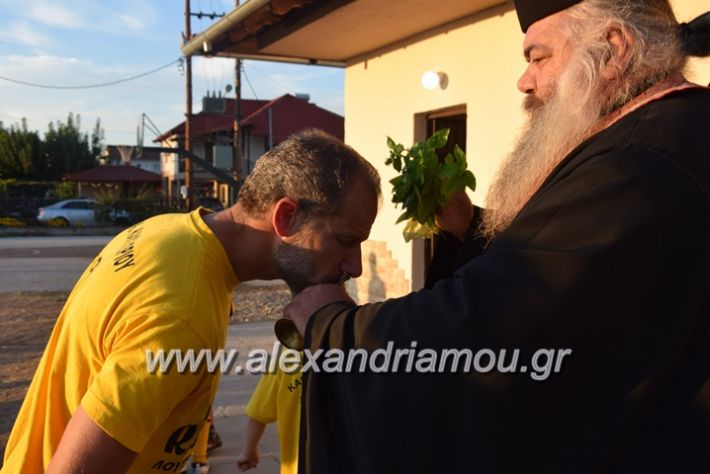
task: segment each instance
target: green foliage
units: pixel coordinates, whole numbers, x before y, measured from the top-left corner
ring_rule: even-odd
[[[89,143],[89,135],[80,131],[80,116],[75,116],[70,112],[65,123],[58,121],[50,124],[45,136],[45,153],[50,163],[50,167],[45,178],[50,179],[59,179],[67,174],[96,166],[96,160],[92,153]]]
[[[165,204],[153,194],[147,193],[139,193],[140,197],[132,197],[118,198],[107,193],[97,193],[96,198],[100,204],[96,210],[97,219],[106,222],[110,221],[109,213],[111,209],[126,211],[130,214],[129,223],[135,223],[146,219],[155,215],[176,212],[180,212],[178,208],[172,207]]]
[[[66,122],[59,121],[50,123],[42,141],[38,132],[28,130],[25,118],[20,125],[14,125],[9,128],[0,127],[0,178],[59,180],[66,174],[96,166],[96,157],[99,155],[104,134],[98,119],[91,136],[80,129],[80,116],[69,113]]]
[[[90,140],[91,144],[91,152],[94,158],[100,157],[101,153],[105,136],[104,130],[101,127],[100,118],[97,118]]]
[[[145,200],[154,199],[156,196],[154,189],[150,184],[144,182],[139,189],[131,188],[131,196],[138,200]]]
[[[391,153],[385,164],[393,167],[400,175],[389,181],[393,187],[392,203],[401,204],[404,210],[396,223],[409,220],[403,232],[406,242],[416,238],[429,238],[438,232],[435,222],[435,216],[449,200],[454,193],[467,187],[475,191],[475,176],[467,168],[465,153],[457,146],[441,160],[435,150],[443,147],[448,143],[449,129],[443,129],[436,132],[426,141],[415,144],[407,150],[402,144],[395,143],[389,136],[386,143]]]
[[[61,228],[68,227],[68,222],[64,219],[60,217],[54,217],[56,218],[49,219],[47,222],[47,226],[55,228]]]
[[[76,197],[76,183],[66,181],[62,181],[55,184],[53,191],[55,196],[60,199],[67,199]]]
[[[0,179],[0,194],[9,197],[23,196],[44,197],[48,191],[53,190],[56,183],[52,182],[32,180],[4,179]]]
[[[14,227],[12,228],[24,227],[25,223],[17,219],[9,217],[0,217],[0,227]]]
[[[0,178],[36,179],[40,177],[47,167],[43,155],[42,142],[37,132],[27,130],[27,121],[23,119],[21,125],[13,125],[8,129],[0,128]]]

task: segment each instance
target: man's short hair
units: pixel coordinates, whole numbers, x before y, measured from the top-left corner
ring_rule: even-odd
[[[238,201],[248,213],[257,214],[265,212],[269,206],[284,197],[290,197],[298,201],[302,211],[309,215],[332,215],[338,212],[345,196],[357,180],[361,181],[365,186],[377,199],[381,195],[380,178],[376,169],[352,148],[336,138],[318,129],[308,129],[293,135],[259,158],[254,169],[245,181],[240,191]]]

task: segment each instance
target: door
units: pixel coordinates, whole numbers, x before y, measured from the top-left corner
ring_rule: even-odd
[[[466,149],[466,123],[467,117],[465,107],[459,107],[427,114],[427,138],[431,137],[435,132],[444,129],[450,129],[447,145],[436,151],[440,160],[443,160],[448,153],[453,153],[454,148],[458,145],[465,153]],[[434,238],[426,240],[423,246],[424,277],[425,285],[429,287],[430,275],[430,265],[439,236],[434,236]]]

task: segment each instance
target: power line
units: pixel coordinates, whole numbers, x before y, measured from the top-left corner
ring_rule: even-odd
[[[257,68],[250,61],[249,65],[250,69],[251,69],[256,72],[263,76],[275,84],[276,84],[290,92],[294,94],[297,92],[292,89],[292,88],[276,80],[272,77],[268,75],[261,71]]]
[[[243,74],[256,100],[259,100],[255,91],[251,83],[247,74],[246,75],[246,70],[243,70]]]
[[[117,80],[104,83],[86,85],[76,86],[64,86],[41,84],[23,81],[6,77],[0,75],[0,79],[13,83],[32,87],[52,89],[61,89],[65,90],[70,89],[74,90],[79,89],[86,89],[106,87],[123,83],[150,75],[179,63],[184,59],[180,58],[169,63],[149,71],[133,76]]]

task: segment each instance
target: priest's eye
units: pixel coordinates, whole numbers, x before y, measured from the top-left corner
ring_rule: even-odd
[[[529,62],[532,64],[538,64],[549,57],[545,56],[541,56],[543,57],[531,58]]]

